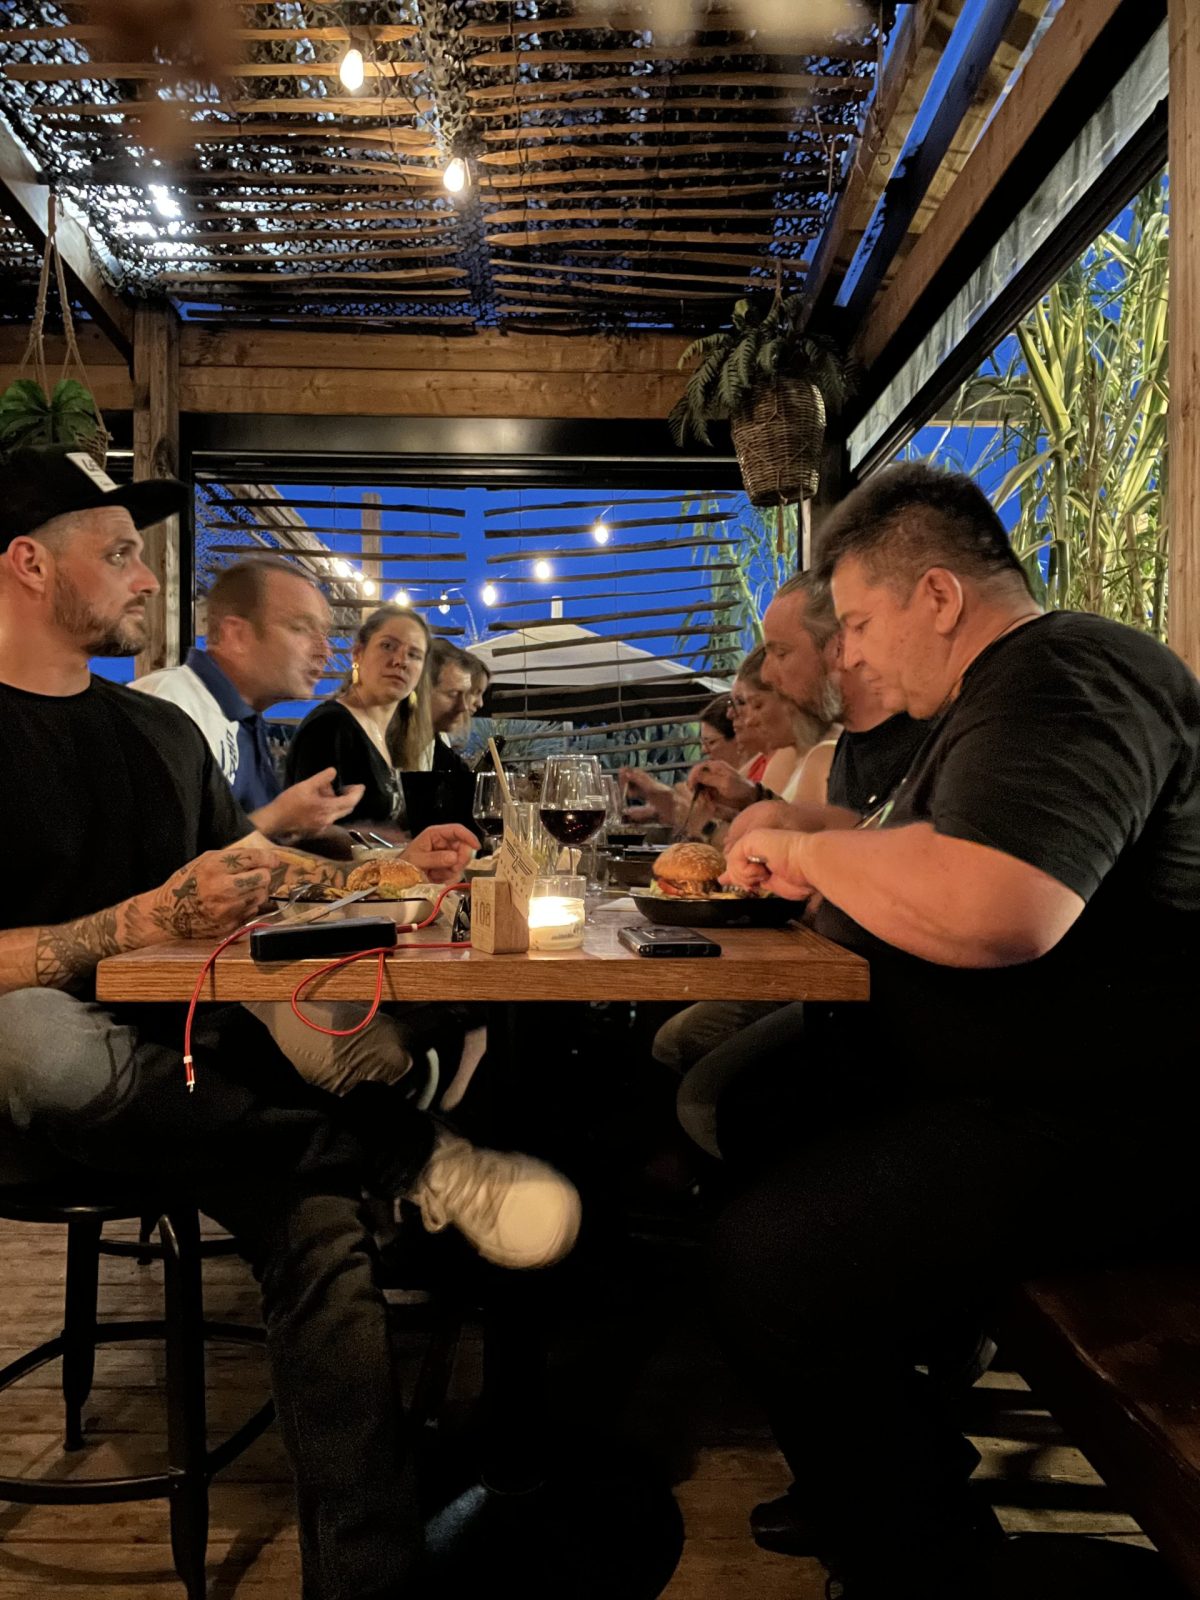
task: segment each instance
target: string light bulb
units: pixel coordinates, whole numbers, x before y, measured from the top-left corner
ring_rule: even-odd
[[[533,573],[536,580],[544,582],[551,580],[554,574],[553,568],[550,562],[544,559],[540,559],[534,564]]]
[[[593,539],[599,545],[605,545],[610,541],[611,531],[601,517],[594,524],[592,530]]]
[[[339,77],[343,87],[353,93],[362,87],[365,75],[364,60],[362,53],[357,47],[351,47],[346,52],[339,65]]]
[[[468,169],[465,160],[461,157],[456,156],[450,160],[443,173],[443,184],[448,192],[458,194],[466,187],[468,177]]]
[[[361,586],[363,594],[368,597],[374,597],[377,591],[377,586],[375,581],[369,577],[364,577],[361,581]]]
[[[438,610],[441,615],[448,615],[451,608],[449,595],[445,592],[442,592],[439,598]]]
[[[481,598],[484,605],[491,606],[496,604],[499,597],[499,593],[497,587],[491,583],[486,583],[481,590]]]
[[[350,579],[353,575],[353,569],[348,561],[340,558],[333,562],[335,573],[340,577],[344,579]]]
[[[411,606],[411,595],[406,589],[398,588],[393,595],[393,603],[403,607]]]

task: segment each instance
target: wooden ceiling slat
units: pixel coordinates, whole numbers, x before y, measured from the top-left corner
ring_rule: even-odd
[[[485,557],[486,565],[502,565],[514,562],[532,562],[538,560],[612,559],[615,554],[623,558],[633,554],[679,549],[697,549],[716,546],[733,547],[740,542],[737,536],[725,538],[701,536],[694,538],[637,542],[620,546],[615,551],[610,547],[602,546],[566,551],[551,547],[532,550],[513,551]]]
[[[344,26],[335,26],[260,28],[240,27],[230,30],[230,37],[239,42],[259,42],[264,43],[304,41],[346,43],[349,30]],[[87,41],[108,38],[110,30],[99,25],[83,23],[69,23],[56,26],[0,29],[0,45],[12,42],[52,42],[72,40]],[[362,27],[355,25],[354,34],[365,34],[375,43],[401,42],[414,37],[419,31],[414,24],[369,24]],[[277,10],[273,2],[268,9]]]
[[[638,78],[629,81],[627,93],[596,98],[522,101],[485,103],[476,108],[472,115],[486,119],[534,114],[604,110],[661,109],[665,98],[662,92],[647,91]],[[666,106],[670,111],[721,110],[737,113],[752,110],[759,113],[794,118],[802,103],[787,96],[748,97],[742,92],[736,99],[691,95],[681,97],[672,92]],[[806,129],[817,129],[830,134],[840,131],[848,136],[853,132],[837,122],[815,119],[810,115],[802,126]]]
[[[746,218],[772,220],[782,218],[794,219],[819,218],[823,213],[816,208],[773,208],[768,206],[751,208],[715,208],[705,205],[682,205],[682,196],[677,210],[664,209],[660,201],[646,207],[613,207],[589,208],[585,200],[583,205],[565,208],[541,208],[532,210],[522,207],[486,212],[486,222],[492,226],[534,222],[629,220],[636,221],[675,222],[691,218],[699,220],[737,220]]]
[[[703,72],[639,75],[638,83],[650,90],[663,89],[665,79],[669,84],[672,100],[692,87],[774,89],[788,92],[808,93],[820,89],[823,104],[844,100],[859,100],[869,96],[873,79],[867,77],[848,79],[805,73],[770,71],[735,71],[719,73]],[[604,92],[629,86],[628,76],[607,76],[602,78],[534,81],[516,84],[494,84],[469,89],[469,98],[474,101],[494,101],[509,98],[530,99],[549,94]],[[535,65],[538,58],[526,57],[525,65]]]
[[[481,71],[509,71],[535,62],[541,65],[637,64],[656,61],[673,62],[732,60],[746,57],[763,58],[762,48],[752,40],[713,45],[681,44],[582,49],[539,48],[535,51],[509,51],[479,52],[471,58],[471,68]],[[793,74],[803,82],[796,86],[815,91],[847,82],[845,78],[808,72]],[[813,52],[770,51],[770,59],[803,59]],[[863,81],[869,90],[871,80],[865,77]]]
[[[351,277],[361,279],[363,296],[370,297],[372,282],[404,281],[416,283],[442,279],[462,279],[468,276],[466,269],[447,267],[373,270],[365,275],[342,271],[324,270],[304,273],[304,281],[333,279],[344,282]],[[159,281],[165,284],[207,282],[242,283],[246,284],[295,283],[298,275],[293,273],[217,272],[203,270],[198,272],[166,273],[160,275]]]
[[[544,272],[552,275],[539,277],[523,277],[508,271],[495,278],[495,282],[505,287],[519,287],[574,282],[581,276],[600,276],[624,279],[627,285],[629,279],[715,285],[738,289],[747,284],[749,274],[735,275],[724,275],[669,271],[654,271],[644,267],[626,268],[609,268],[589,266],[566,267],[548,263],[534,264],[523,270]],[[494,258],[491,263],[493,268],[510,268],[515,264]]]
[[[528,189],[531,193],[540,195],[556,184],[567,184],[572,195],[583,184],[598,184],[607,195],[612,184],[658,178],[659,173],[630,173],[628,166],[610,166],[603,168],[580,166],[573,171],[547,173],[540,168],[536,173],[483,173],[483,184],[490,189]],[[660,173],[663,187],[696,178],[707,178],[712,183],[712,166],[670,166]],[[737,178],[756,178],[771,176],[771,190],[785,187],[779,180],[779,165],[738,167]]]
[[[661,299],[681,303],[688,301],[703,302],[711,308],[728,301],[728,291],[719,289],[703,290],[672,289],[626,284],[579,284],[577,294],[547,293],[526,289],[522,284],[500,284],[498,298],[506,307],[530,302],[566,306],[612,306],[614,295],[644,299]]]
[[[663,159],[697,158],[707,155],[771,155],[777,158],[789,147],[779,142],[769,144],[758,142],[732,143],[708,141],[697,145],[577,145],[557,146],[544,151],[531,149],[523,144],[521,150],[484,152],[475,159],[485,166],[501,166],[522,163],[528,173],[542,159],[555,161],[606,158],[637,159],[657,164]],[[687,133],[686,126],[678,130]]]
[[[484,142],[491,144],[524,142],[535,139],[549,140],[636,134],[648,135],[710,133],[731,134],[742,132],[758,134],[775,134],[786,142],[795,130],[792,123],[781,119],[766,121],[746,119],[738,107],[731,107],[731,117],[698,121],[681,118],[650,122],[633,121],[586,124],[575,122],[567,124],[522,124],[514,128],[486,128],[483,133]]]
[[[4,73],[15,81],[37,82],[126,80],[136,82],[176,81],[182,76],[189,76],[188,68],[168,62],[112,62],[102,59],[83,62],[26,62],[6,64]],[[339,64],[336,60],[320,62],[266,62],[238,61],[230,74],[231,79],[277,78],[314,79],[339,77]],[[363,63],[366,78],[388,79],[415,75],[427,69],[422,62],[373,62],[368,59]],[[0,47],[6,41],[0,34]]]
[[[771,235],[765,231],[760,234],[692,230],[680,231],[658,228],[621,229],[606,226],[593,229],[548,229],[544,232],[529,231],[516,233],[488,233],[488,242],[491,246],[516,248],[538,244],[594,243],[601,240],[640,242],[673,243],[762,245],[770,241]],[[529,220],[537,220],[534,213]]]
[[[445,193],[439,171],[418,167],[375,163],[369,174],[249,172],[243,169],[229,169],[224,171],[173,169],[169,175],[170,187],[184,189],[232,187],[240,194],[253,188],[326,189],[354,187],[372,183],[383,187],[363,195],[336,195],[337,200],[383,200],[394,192],[405,196],[413,181],[437,183],[437,194],[420,198],[442,199]],[[65,188],[78,188],[114,186],[142,189],[147,181],[146,169],[114,162],[73,171],[62,180]],[[382,167],[396,175],[393,181],[375,170]],[[317,157],[306,154],[302,159],[307,163],[316,161]]]
[[[654,186],[620,188],[606,183],[599,184],[602,195],[580,194],[577,185],[552,190],[542,185],[528,185],[529,195],[548,202],[573,198],[585,206],[595,199],[651,199],[654,209],[670,206],[679,208],[679,214],[684,214],[684,208],[708,200],[721,200],[735,196],[769,197],[780,189],[778,178],[771,181],[713,186],[697,186],[690,184],[681,193],[670,183]],[[480,196],[485,206],[494,205],[517,207],[510,213],[486,211],[489,221],[503,221],[510,215],[515,219],[531,215],[521,199],[505,194]],[[824,214],[814,208],[775,212],[780,215],[803,216]],[[538,216],[551,215],[548,209],[531,214]],[[607,214],[592,210],[588,215],[598,216]],[[561,216],[579,213],[564,211]]]
[[[737,514],[734,510],[724,511],[717,510],[677,516],[624,519],[614,519],[605,515],[604,520],[610,531],[657,526],[677,526],[683,519],[695,523],[714,523],[728,521]],[[488,539],[514,539],[554,537],[591,534],[594,524],[576,524],[528,529],[523,527],[487,529],[484,537]]]
[[[170,106],[190,113],[211,113],[236,118],[260,115],[285,115],[315,117],[325,114],[356,118],[378,117],[381,113],[380,102],[303,96],[280,96],[252,100],[223,96],[220,100],[172,99]],[[28,115],[49,120],[104,116],[141,117],[164,109],[160,98],[140,100],[47,103],[26,107]],[[427,135],[405,127],[381,128],[370,130],[338,130],[335,137],[339,140],[376,132],[383,141],[406,147],[418,145],[437,150]],[[305,131],[273,124],[242,125],[238,131],[247,136],[251,128],[257,137]],[[333,131],[329,124],[315,124],[310,131],[321,134],[327,144]],[[206,129],[207,125],[191,121],[188,125],[189,135]]]
[[[211,249],[186,243],[181,254],[163,257],[166,261],[177,265],[186,260],[224,261],[232,266],[244,263],[305,264],[324,262],[397,259],[431,261],[454,257],[454,246],[394,246],[376,250],[357,248],[339,251],[308,251],[284,253],[280,250],[270,251],[233,251],[238,245],[270,242],[264,235],[234,235],[221,242],[221,248]],[[277,242],[283,247],[289,243],[288,235],[278,235]],[[366,235],[352,235],[350,239],[365,242]]]

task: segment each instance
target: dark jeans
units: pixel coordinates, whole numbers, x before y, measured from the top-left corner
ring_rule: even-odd
[[[966,1526],[964,1482],[973,1458],[933,1386],[913,1368],[947,1325],[995,1307],[1005,1290],[1045,1268],[1101,1260],[1184,1207],[1190,1164],[1170,1148],[1187,1136],[1159,1114],[1151,1120],[1099,1090],[1075,1111],[972,1097],[925,1096],[916,1081],[898,1077],[881,1039],[856,1050],[855,1033],[829,1032],[791,1007],[746,1031],[741,1043],[756,1065],[738,1081],[737,1104],[723,1107],[731,1145],[739,1150],[745,1187],[718,1222],[711,1247],[717,1311],[729,1349],[762,1397],[808,1513],[826,1529],[829,1546],[862,1568],[884,1562],[891,1593],[965,1598],[960,1587],[937,1588],[930,1554],[953,1544]],[[754,1171],[749,1155],[757,1147],[763,1163]]]
[[[282,1435],[296,1479],[305,1600],[399,1600],[421,1560],[422,1539],[405,1424],[370,1230],[364,1217],[363,1187],[385,1163],[387,1187],[400,1189],[420,1171],[432,1147],[432,1125],[383,1085],[360,1101],[356,1092],[339,1101],[306,1087],[276,1051],[267,1034],[238,1008],[212,1009],[196,1032],[197,1090],[186,1093],[180,1050],[182,1008],[132,1008],[113,1013],[52,990],[25,990],[0,997],[0,1106],[36,1145],[103,1173],[148,1180],[190,1199],[233,1234],[260,1282],[273,1386]]]

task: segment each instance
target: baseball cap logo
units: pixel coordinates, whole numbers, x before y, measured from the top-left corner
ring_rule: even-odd
[[[67,452],[67,459],[87,475],[97,486],[106,491],[115,490],[117,485],[97,464],[91,456],[84,452]]]

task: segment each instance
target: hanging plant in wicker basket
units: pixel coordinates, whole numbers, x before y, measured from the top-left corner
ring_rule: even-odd
[[[802,294],[784,298],[778,291],[766,310],[748,298],[736,302],[730,327],[695,340],[680,357],[680,368],[698,362],[685,391],[668,418],[677,445],[692,439],[710,445],[708,426],[713,421],[729,421],[746,492],[754,505],[781,505],[813,497],[817,491],[827,412],[835,412],[844,404],[852,385],[852,369],[831,339],[804,331],[808,307]]]
[[[49,198],[47,235],[32,327],[17,377],[0,396],[0,452],[24,446],[73,445],[91,456],[103,468],[110,438],[97,402],[91,392],[76,336],[61,260],[57,249],[55,197]],[[51,271],[55,274],[61,306],[66,349],[59,379],[51,389],[45,360],[44,327]],[[73,367],[79,377],[67,377]]]

